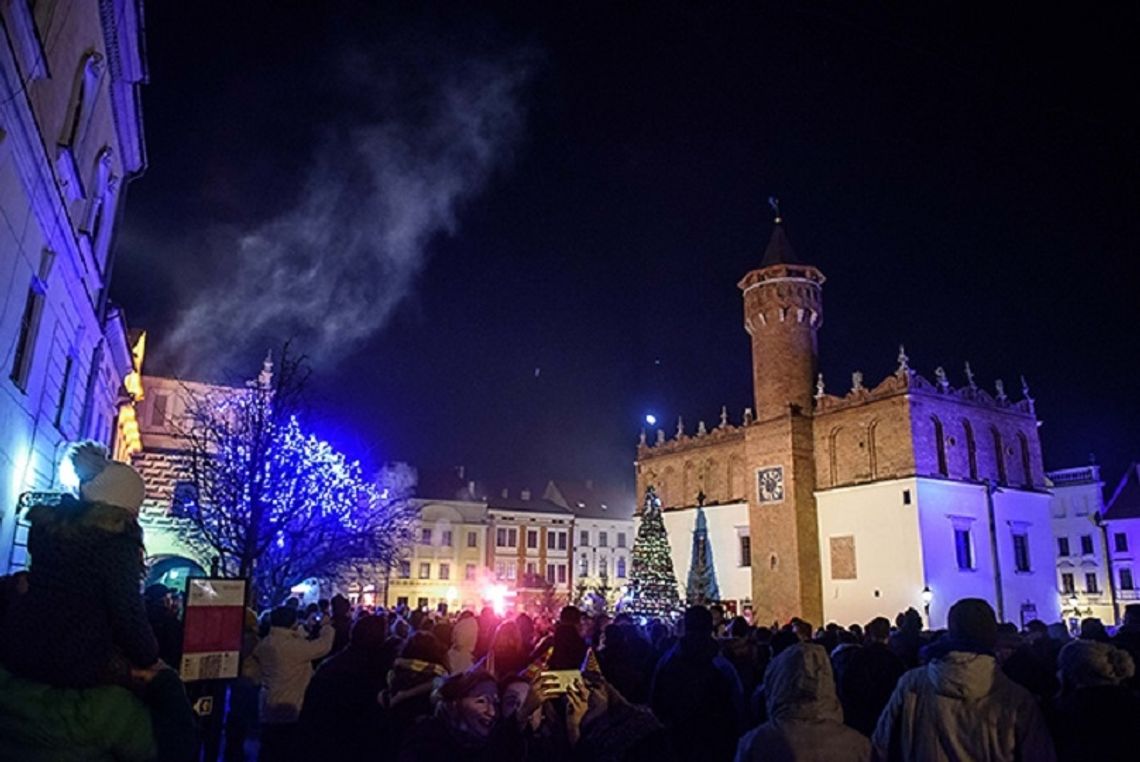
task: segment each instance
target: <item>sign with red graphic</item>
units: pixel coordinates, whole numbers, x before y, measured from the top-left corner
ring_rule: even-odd
[[[193,578],[188,581],[185,605],[183,647],[180,674],[184,682],[237,678],[238,674],[243,632],[247,581],[243,579]]]

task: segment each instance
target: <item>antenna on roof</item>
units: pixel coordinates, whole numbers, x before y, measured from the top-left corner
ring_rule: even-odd
[[[769,196],[768,203],[774,214],[774,222],[777,224],[782,224],[782,219],[779,207],[779,199],[774,196]]]

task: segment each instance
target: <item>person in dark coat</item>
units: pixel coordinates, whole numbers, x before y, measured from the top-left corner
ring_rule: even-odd
[[[162,584],[155,584],[147,587],[143,594],[148,620],[158,644],[160,658],[167,664],[176,670],[180,669],[183,638],[182,622],[178,617],[170,590]]]
[[[398,748],[403,735],[419,719],[432,714],[432,693],[437,683],[448,675],[446,664],[446,652],[432,634],[418,631],[405,642],[387,675],[387,686],[379,697],[384,710],[383,723],[389,748]]]
[[[838,696],[842,705],[845,724],[869,738],[873,733],[880,714],[888,702],[900,678],[906,670],[903,660],[887,646],[890,635],[889,621],[883,617],[878,617],[865,626],[866,641],[864,646],[843,652],[847,655],[837,679]]]
[[[1135,666],[1129,653],[1106,643],[1082,639],[1073,641],[1063,647],[1059,656],[1059,673],[1063,689],[1049,708],[1047,715],[1052,732],[1059,762],[1121,758],[1126,749],[1134,746],[1136,720],[1140,715],[1140,699],[1123,684],[1135,674]]]
[[[338,594],[333,596],[330,606],[331,614],[328,624],[335,631],[333,646],[330,652],[330,658],[345,648],[350,643],[350,634],[353,623],[350,616],[351,604],[349,600],[342,595]]]
[[[84,688],[102,684],[128,684],[130,668],[149,669],[159,660],[159,648],[147,618],[140,589],[145,570],[142,534],[137,518],[146,491],[142,479],[130,466],[108,460],[106,450],[93,442],[77,446],[69,457],[80,479],[80,497],[65,496],[56,504],[37,505],[28,510],[28,549],[32,558],[27,593],[14,600],[0,629],[0,659],[14,676],[58,687]]]
[[[1123,624],[1118,629],[1112,641],[1113,645],[1126,651],[1132,656],[1134,664],[1140,665],[1140,604],[1133,603],[1125,606]],[[1135,675],[1126,682],[1133,690],[1140,692],[1140,679]]]
[[[381,710],[376,697],[386,685],[387,671],[386,657],[387,623],[385,617],[372,615],[357,620],[352,627],[348,646],[322,663],[313,676],[306,691],[299,721],[299,735],[310,752],[318,756],[333,743],[338,754],[350,759],[365,758],[374,744],[374,736]]]
[[[493,677],[488,672],[476,670],[456,674],[446,679],[436,693],[437,702],[434,714],[417,722],[409,729],[400,745],[397,759],[401,762],[491,762],[521,759],[523,751],[518,728],[515,723],[499,722],[499,706],[498,687]]]
[[[657,666],[650,691],[650,704],[654,713],[669,731],[673,746],[679,759],[732,760],[744,722],[742,690],[739,678],[731,664],[720,655],[718,645],[712,636],[712,618],[708,610],[701,606],[693,606],[686,610],[684,617],[684,634],[674,648],[664,656]]]
[[[898,631],[891,635],[888,642],[890,648],[903,662],[907,669],[919,666],[919,652],[922,646],[922,635],[923,621],[920,614],[914,608],[908,608],[906,612],[899,615],[897,619]]]

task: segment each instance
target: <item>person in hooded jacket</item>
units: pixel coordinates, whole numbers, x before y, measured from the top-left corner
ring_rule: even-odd
[[[1135,666],[1128,652],[1106,643],[1086,640],[1076,640],[1064,645],[1059,656],[1059,673],[1062,687],[1049,712],[1058,758],[1061,762],[1112,759],[1131,745],[1135,737],[1135,722],[1140,716],[1140,699],[1126,687],[1125,682],[1135,675]]]
[[[770,663],[764,678],[768,721],[745,735],[737,747],[736,762],[867,762],[872,754],[868,738],[843,723],[843,711],[838,699],[830,662],[826,650],[818,644],[800,643],[786,649]]]
[[[474,652],[479,633],[479,621],[473,616],[466,612],[455,624],[452,629],[451,636],[451,644],[447,654],[447,666],[450,673],[455,674],[466,671],[472,667],[475,661]]]
[[[744,718],[742,690],[738,675],[729,662],[720,655],[718,643],[712,638],[713,626],[711,613],[703,606],[692,606],[684,613],[684,633],[677,643],[658,663],[650,687],[650,707],[669,732],[679,759],[732,760]]]
[[[888,646],[890,631],[889,621],[883,617],[878,617],[869,622],[865,629],[866,643],[862,647],[846,649],[842,654],[847,654],[842,671],[837,674],[837,687],[845,718],[847,724],[869,738],[873,732],[882,710],[887,704],[899,680],[906,670],[904,663]],[[843,660],[840,654],[832,654],[833,664]]]
[[[417,632],[406,641],[387,675],[387,688],[381,692],[379,700],[384,709],[383,719],[388,748],[398,748],[404,734],[419,719],[433,714],[432,692],[440,681],[448,676],[446,652],[431,633]]]
[[[949,762],[954,759],[976,762],[1001,762],[1019,760],[1051,762],[1055,759],[1054,748],[1042,714],[1031,694],[1002,673],[992,652],[997,639],[997,621],[993,610],[985,600],[968,598],[955,603],[948,613],[949,636],[928,646],[924,653],[929,662],[904,674],[881,715],[872,738],[875,758],[883,761]]]

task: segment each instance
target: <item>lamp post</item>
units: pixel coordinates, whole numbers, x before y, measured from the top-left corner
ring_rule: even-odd
[[[930,619],[930,607],[933,597],[933,592],[927,584],[921,592],[921,597],[923,602],[928,629],[933,629]]]

